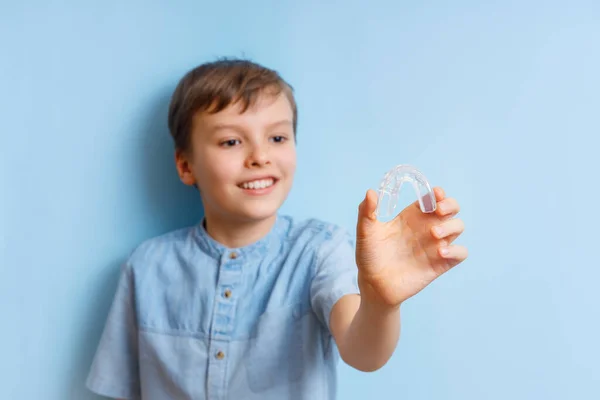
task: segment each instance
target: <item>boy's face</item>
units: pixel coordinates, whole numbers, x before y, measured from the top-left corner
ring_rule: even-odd
[[[277,97],[265,95],[260,97],[253,107],[240,114],[241,105],[236,103],[215,114],[201,113],[196,114],[193,121],[191,136],[191,151],[186,154],[181,153],[177,155],[177,167],[182,181],[189,185],[197,184],[202,197],[206,217],[211,220],[246,223],[274,217],[290,191],[296,167],[296,151],[293,127],[293,110],[284,94]]]

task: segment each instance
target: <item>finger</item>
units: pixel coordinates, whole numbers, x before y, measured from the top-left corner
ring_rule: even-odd
[[[433,193],[436,200],[436,204],[444,200],[445,196],[445,194],[444,190],[440,187],[434,187],[433,189]],[[425,195],[423,196],[422,196],[421,200],[426,207],[426,208],[430,208],[431,206],[431,200],[429,195]],[[413,206],[419,209],[421,209],[420,202],[418,199],[417,201],[413,202]]]
[[[465,227],[464,223],[461,219],[455,218],[441,223],[432,227],[431,232],[434,237],[438,239],[441,239],[449,237],[453,235],[458,235],[463,232]]]
[[[448,236],[443,239],[441,239],[441,243],[446,243],[444,244],[448,245],[452,243],[459,237],[462,232],[458,234],[453,234]]]
[[[434,195],[435,193],[436,202],[439,202],[443,200],[446,196],[445,191],[440,187],[434,187],[433,189]]]
[[[460,212],[460,206],[457,200],[453,198],[446,198],[437,204],[436,213],[439,216],[446,217],[455,215]]]
[[[366,234],[371,224],[377,220],[375,213],[376,208],[377,204],[377,194],[373,190],[369,189],[366,194],[362,202],[360,203],[358,212],[357,229],[357,235],[362,236]]]
[[[370,219],[376,219],[375,213],[377,205],[378,198],[377,194],[373,189],[369,189],[366,194],[365,199],[363,202],[363,208],[364,216]]]
[[[465,246],[457,245],[452,245],[448,246],[443,246],[439,248],[439,255],[446,259],[451,259],[460,262],[464,260],[468,257],[468,251]]]

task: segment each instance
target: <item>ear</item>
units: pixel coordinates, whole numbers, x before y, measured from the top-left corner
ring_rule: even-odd
[[[175,161],[177,170],[181,181],[185,184],[191,186],[196,184],[196,180],[191,169],[190,163],[188,159],[188,155],[185,151],[181,150],[175,150]]]

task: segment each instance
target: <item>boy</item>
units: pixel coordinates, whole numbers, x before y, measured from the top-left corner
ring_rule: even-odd
[[[464,247],[451,244],[463,231],[463,222],[454,216],[460,211],[457,202],[435,188],[438,207],[435,214],[422,214],[417,202],[404,209],[394,220],[384,224],[375,218],[376,193],[369,190],[359,208],[355,250],[349,234],[335,225],[317,220],[299,221],[277,213],[291,187],[296,166],[296,136],[297,112],[292,89],[275,71],[245,60],[219,60],[198,66],[183,77],[173,95],[169,113],[169,127],[175,143],[176,166],[182,183],[198,187],[206,214],[200,224],[145,241],[133,252],[124,266],[114,300],[87,382],[89,389],[112,398],[160,400],[173,399],[325,399],[335,399],[337,357],[360,371],[376,371],[391,357],[400,335],[400,305],[468,255]]]

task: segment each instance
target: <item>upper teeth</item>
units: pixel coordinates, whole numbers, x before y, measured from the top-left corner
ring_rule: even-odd
[[[274,179],[265,179],[263,180],[259,180],[248,182],[243,183],[242,182],[241,187],[245,189],[260,189],[269,187],[274,183]]]

